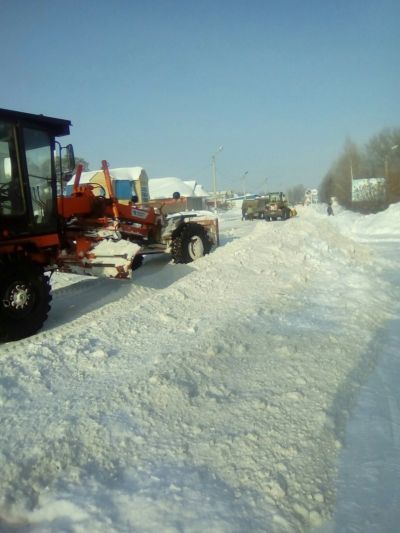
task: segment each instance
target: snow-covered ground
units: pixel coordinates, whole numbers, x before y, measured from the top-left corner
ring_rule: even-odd
[[[299,216],[285,222],[241,221],[239,208],[221,215],[221,246],[207,257],[189,265],[172,265],[166,256],[149,258],[131,281],[104,280],[57,274],[53,279],[53,308],[43,331],[32,338],[0,346],[0,531],[28,532],[197,532],[398,531],[392,527],[400,523],[400,426],[398,382],[399,307],[400,205],[394,205],[382,214],[363,216],[336,209],[334,217],[328,217],[322,205],[299,209]],[[386,502],[386,511],[381,513],[381,500]]]

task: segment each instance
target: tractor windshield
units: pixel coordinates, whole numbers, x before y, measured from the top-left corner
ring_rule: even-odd
[[[16,216],[24,214],[25,208],[23,198],[21,182],[19,178],[16,143],[14,132],[12,125],[4,122],[0,122],[0,211],[1,215]]]
[[[40,225],[47,224],[54,218],[54,198],[52,182],[52,151],[51,140],[47,132],[40,130],[24,128],[24,136],[26,160],[30,191],[31,191],[32,205],[35,224]]]

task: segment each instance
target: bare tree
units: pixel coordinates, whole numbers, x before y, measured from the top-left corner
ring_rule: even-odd
[[[400,128],[386,128],[369,140],[363,149],[359,149],[351,139],[346,139],[342,152],[326,174],[320,186],[320,197],[322,201],[328,201],[332,196],[336,197],[339,203],[348,208],[355,208],[359,210],[374,212],[385,208],[389,203],[400,201]],[[385,185],[375,186],[372,181],[365,201],[353,205],[352,196],[352,185],[358,178],[385,178]],[[384,192],[381,187],[385,187]]]
[[[304,200],[304,198],[306,187],[302,184],[295,186],[287,190],[287,197],[289,201],[290,202],[295,204],[296,203],[302,203]]]
[[[374,176],[378,176],[385,177],[386,181],[386,195],[387,203],[391,203],[400,201],[400,128],[386,128],[376,135],[367,143],[366,148],[368,162],[372,171]]]

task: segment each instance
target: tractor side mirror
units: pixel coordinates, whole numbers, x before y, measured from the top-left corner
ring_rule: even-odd
[[[66,147],[66,158],[68,166],[68,167],[65,172],[72,172],[75,168],[75,159],[73,145],[69,143]]]

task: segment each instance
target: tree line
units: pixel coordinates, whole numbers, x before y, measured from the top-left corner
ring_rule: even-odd
[[[324,178],[319,188],[320,201],[327,202],[333,197],[344,207],[365,212],[375,212],[387,208],[390,203],[400,202],[400,128],[386,128],[372,137],[364,146],[360,147],[350,139],[346,140],[342,151],[338,158],[334,161]],[[381,178],[380,183],[370,187],[362,202],[352,202],[352,186],[359,178]]]

